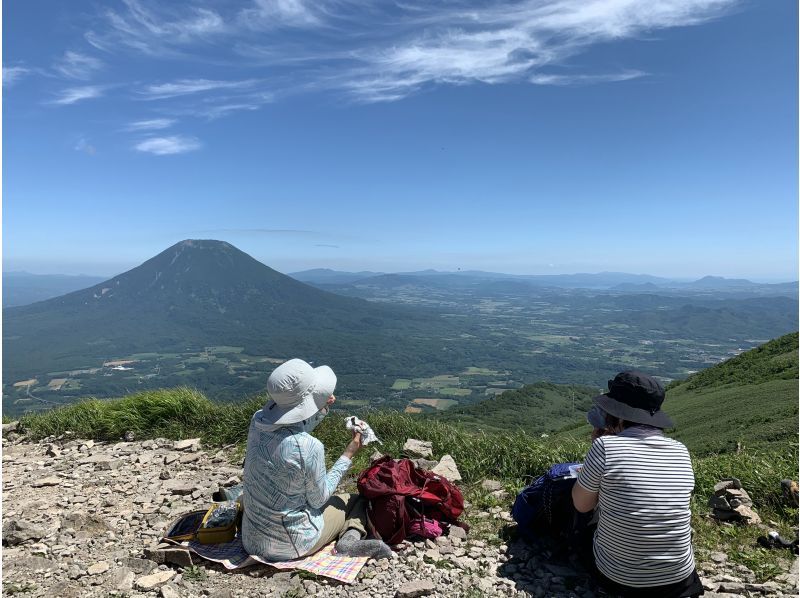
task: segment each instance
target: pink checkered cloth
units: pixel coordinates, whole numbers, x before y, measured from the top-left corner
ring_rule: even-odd
[[[369,559],[365,557],[351,557],[335,553],[333,542],[316,553],[301,559],[286,561],[268,561],[247,553],[242,544],[241,540],[238,535],[233,541],[222,544],[203,544],[193,541],[179,543],[181,546],[205,559],[223,564],[228,569],[238,569],[261,563],[278,569],[287,570],[300,569],[321,576],[337,580],[344,583],[351,584],[355,582],[361,570]]]

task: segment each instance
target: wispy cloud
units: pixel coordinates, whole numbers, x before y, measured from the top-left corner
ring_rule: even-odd
[[[165,118],[158,118],[156,119],[143,120],[132,122],[126,127],[126,130],[131,131],[160,130],[168,128],[177,122],[175,119]]]
[[[106,9],[105,14],[106,28],[88,31],[85,36],[86,40],[96,48],[106,51],[112,51],[120,45],[151,55],[159,55],[175,53],[177,47],[199,41],[206,40],[229,30],[222,16],[216,11],[209,8],[180,6],[177,2],[161,3],[149,3],[138,0],[123,0],[124,10]]]
[[[246,26],[252,28],[270,29],[284,26],[301,27],[311,27],[318,26],[323,22],[324,14],[322,10],[325,3],[323,0],[308,2],[304,0],[254,0],[253,5],[242,10],[239,15],[239,21]]]
[[[330,248],[335,248],[337,249],[341,247],[339,245],[329,244],[315,244],[315,247]]]
[[[76,103],[83,100],[95,98],[102,96],[105,90],[105,88],[101,86],[82,86],[65,89],[60,92],[57,98],[50,103],[58,105],[68,105]]]
[[[173,82],[158,84],[153,84],[148,86],[140,92],[143,97],[150,100],[163,99],[205,92],[221,90],[241,89],[250,87],[257,81],[252,79],[236,81],[226,81],[203,79],[182,79]]]
[[[618,73],[602,74],[535,74],[530,77],[529,81],[534,84],[541,85],[568,86],[574,86],[623,81],[634,79],[646,76],[646,73],[636,70],[632,70]]]
[[[159,155],[171,155],[184,153],[200,149],[203,146],[197,138],[177,135],[176,136],[158,137],[152,137],[144,140],[138,143],[134,146],[137,151]]]
[[[77,79],[89,79],[93,73],[103,67],[104,63],[98,59],[82,53],[70,51],[66,51],[63,56],[54,66],[54,70],[61,75],[68,78]]]
[[[10,87],[30,72],[30,69],[18,66],[14,67],[4,67],[2,69],[2,83],[4,87]]]

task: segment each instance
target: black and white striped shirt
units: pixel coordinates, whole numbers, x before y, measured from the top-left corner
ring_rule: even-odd
[[[614,436],[604,436],[596,439],[587,455],[577,483],[590,492],[599,492],[600,517],[594,540],[594,553],[598,570],[613,581],[630,587],[646,587],[670,584],[684,580],[693,572],[695,565],[691,542],[690,511],[690,497],[694,487],[694,476],[688,450],[680,442],[664,437],[660,430],[643,426],[633,426]]]

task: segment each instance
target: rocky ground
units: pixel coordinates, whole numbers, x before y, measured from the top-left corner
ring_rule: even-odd
[[[264,565],[230,573],[211,563],[177,559],[167,564],[153,547],[170,519],[191,509],[206,508],[216,487],[238,483],[242,468],[232,466],[233,450],[203,450],[198,442],[157,440],[99,443],[66,437],[34,443],[12,434],[3,437],[3,595],[76,597],[91,596],[153,596],[172,597],[282,596],[295,598],[310,595],[375,597],[456,596],[570,596],[590,598],[597,593],[579,569],[568,562],[556,562],[544,548],[528,546],[516,541],[508,544],[496,537],[454,536],[406,546],[395,560],[367,563],[357,583],[348,586],[303,574],[279,572]],[[700,567],[709,596],[797,596],[797,561],[779,581],[757,584],[753,573],[740,565],[729,565],[724,554],[715,553]],[[472,514],[473,518],[508,519],[507,513],[498,508]]]

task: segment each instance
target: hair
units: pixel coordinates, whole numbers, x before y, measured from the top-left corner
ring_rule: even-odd
[[[606,413],[606,428],[617,428],[621,426],[623,430],[632,426],[641,425],[635,422],[633,422],[619,418],[608,413]]]

